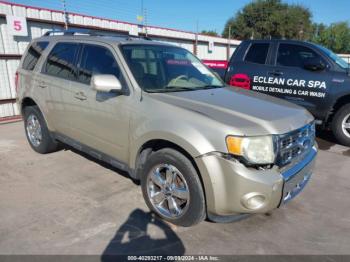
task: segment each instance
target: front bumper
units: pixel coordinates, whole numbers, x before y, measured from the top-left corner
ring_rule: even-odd
[[[315,145],[308,154],[301,159],[295,164],[287,166],[283,170],[276,167],[266,170],[259,170],[252,168],[248,168],[238,161],[228,160],[217,154],[211,154],[199,157],[195,159],[197,165],[201,173],[206,195],[207,207],[208,215],[214,217],[221,217],[245,214],[262,213],[268,212],[288,202],[301,192],[311,177],[315,163],[315,158],[317,154],[317,149]]]

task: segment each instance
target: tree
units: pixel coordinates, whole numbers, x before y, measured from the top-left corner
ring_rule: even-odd
[[[201,33],[202,34],[210,36],[216,36],[216,37],[220,35],[215,31],[213,30],[202,30]]]
[[[311,41],[322,45],[332,50],[337,53],[350,53],[350,28],[348,22],[337,22],[339,23],[334,23],[329,26],[322,24],[314,24],[313,29],[313,35]]]
[[[312,34],[313,30],[311,19],[311,12],[306,8],[300,5],[292,5],[284,3],[280,0],[255,0],[247,5],[234,16],[227,21],[223,34],[224,37],[228,37],[229,27],[231,27],[231,34],[232,38],[241,39],[245,39],[252,38],[256,39],[271,38],[277,38],[300,39],[302,40],[309,39]]]

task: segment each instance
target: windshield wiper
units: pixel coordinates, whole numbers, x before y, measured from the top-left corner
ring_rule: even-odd
[[[159,93],[174,92],[187,91],[191,91],[196,90],[196,88],[190,87],[185,87],[171,86],[167,86],[161,89],[152,89],[146,90],[146,92],[153,93]]]
[[[221,88],[225,87],[222,85],[206,85],[198,87],[198,89],[210,89]]]
[[[146,90],[146,92],[153,93],[161,93],[174,92],[189,91],[193,91],[207,89],[221,88],[225,86],[213,85],[205,85],[203,86],[189,87],[171,86],[165,86],[164,88],[160,89],[152,89]]]

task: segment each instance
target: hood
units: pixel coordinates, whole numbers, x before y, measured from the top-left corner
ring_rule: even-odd
[[[248,136],[272,134],[283,134],[299,128],[307,124],[313,120],[312,116],[308,111],[303,108],[283,100],[257,92],[231,87],[223,88],[180,92],[164,93],[159,93],[149,94],[155,99],[174,106],[206,116],[212,120],[217,121],[232,128],[236,132],[235,134]]]

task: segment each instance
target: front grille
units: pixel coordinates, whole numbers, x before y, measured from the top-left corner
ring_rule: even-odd
[[[280,166],[284,166],[290,163],[308,153],[312,148],[315,142],[315,127],[313,123],[305,126],[299,129],[283,135],[278,136],[278,148],[277,164]]]

